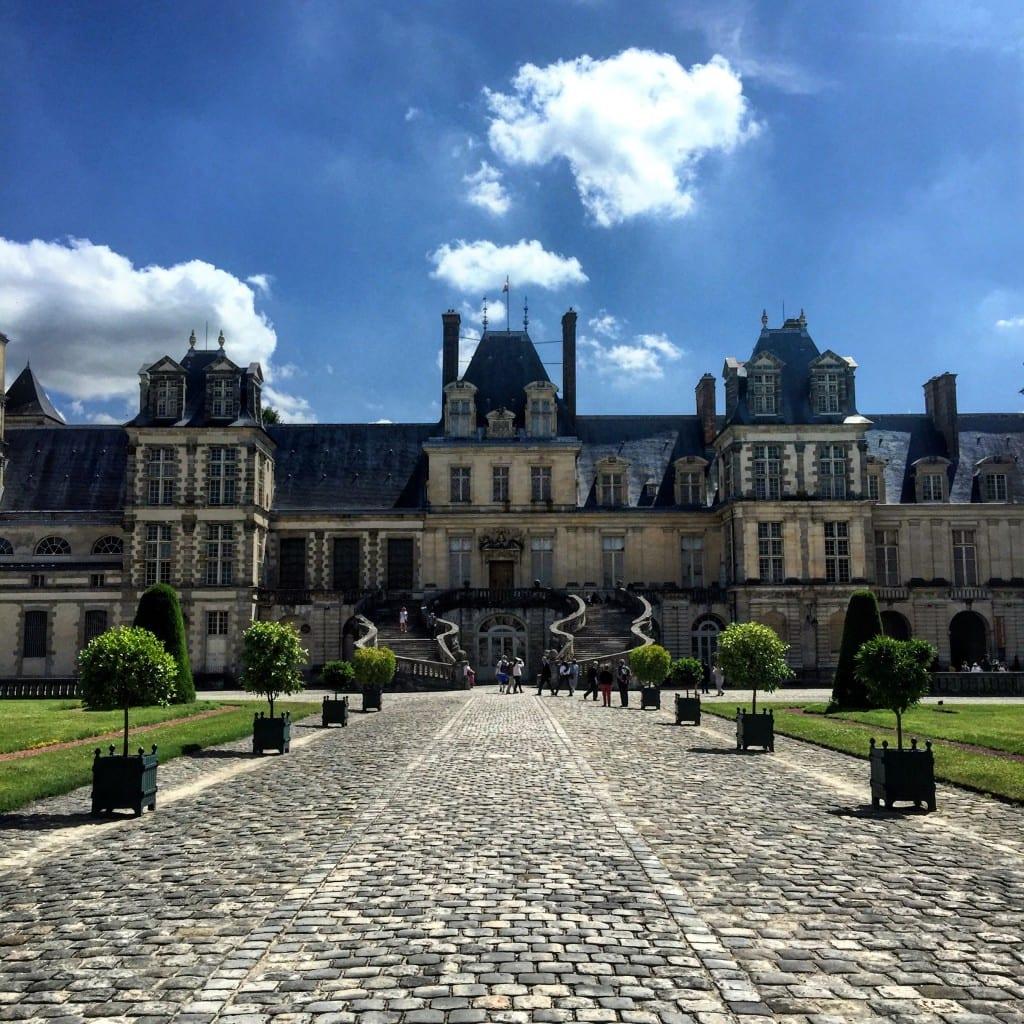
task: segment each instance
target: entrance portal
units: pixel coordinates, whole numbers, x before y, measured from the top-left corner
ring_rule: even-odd
[[[489,588],[493,591],[511,591],[514,587],[514,562],[510,560],[493,560],[489,563]]]
[[[505,614],[488,617],[480,626],[478,633],[478,651],[477,674],[479,680],[494,681],[497,662],[503,657],[510,660],[519,657],[526,661],[527,635],[525,624],[517,617]]]
[[[709,676],[711,664],[717,652],[718,646],[718,639],[722,626],[720,621],[715,616],[705,616],[695,622],[692,629],[692,656],[701,662],[704,669],[705,679]]]
[[[970,665],[985,658],[988,650],[986,622],[982,616],[972,611],[962,611],[952,618],[949,628],[951,666],[956,668],[964,664]]]

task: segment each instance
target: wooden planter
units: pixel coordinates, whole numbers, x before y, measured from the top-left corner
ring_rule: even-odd
[[[143,806],[155,811],[157,787],[157,748],[155,744],[147,755],[141,747],[136,755],[123,756],[114,753],[115,747],[110,745],[108,756],[103,756],[99,747],[95,751],[93,766],[93,778],[91,814],[95,816],[122,808],[132,809],[136,816],[141,816]]]
[[[661,689],[657,686],[646,686],[641,688],[641,710],[649,708],[661,709]]]
[[[277,750],[280,755],[290,751],[290,736],[291,726],[290,713],[286,712],[282,717],[268,717],[262,711],[254,715],[253,732],[253,754],[261,754],[266,750]]]
[[[930,740],[923,750],[917,746],[917,739],[912,740],[910,749],[890,748],[886,740],[878,747],[873,737],[870,741],[870,777],[873,807],[878,808],[883,801],[886,807],[891,809],[895,801],[908,801],[919,807],[923,804],[931,811],[936,811],[936,801],[934,771],[934,759]]]
[[[701,704],[699,695],[687,696],[675,694],[675,724],[680,725],[686,722],[699,726],[701,722]]]
[[[737,710],[736,724],[737,728],[737,749],[746,750],[751,746],[759,746],[768,751],[774,751],[774,718],[771,710],[755,714],[748,713],[742,708]]]
[[[338,724],[344,727],[348,724],[349,703],[347,696],[331,698],[325,695],[323,699],[322,710],[322,726],[327,727],[333,724]]]
[[[374,686],[364,685],[362,689],[362,709],[364,713],[371,710],[382,711],[382,690],[380,686]]]

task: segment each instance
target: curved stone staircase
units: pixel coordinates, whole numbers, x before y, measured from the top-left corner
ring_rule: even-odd
[[[573,653],[577,661],[603,660],[617,655],[638,645],[642,641],[630,631],[636,617],[633,612],[617,604],[596,604],[587,606],[586,625],[574,634]]]

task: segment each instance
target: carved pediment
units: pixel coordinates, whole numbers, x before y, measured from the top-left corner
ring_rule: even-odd
[[[148,367],[146,371],[151,374],[160,373],[171,373],[184,374],[184,368],[169,356],[165,356],[157,362]]]
[[[786,365],[783,361],[773,353],[765,350],[760,352],[745,364],[748,374],[751,372],[780,370]]]
[[[237,372],[239,367],[224,355],[222,353],[218,358],[207,367],[205,372],[208,374],[215,373],[229,373]]]
[[[499,528],[492,533],[482,535],[479,541],[479,548],[485,560],[496,559],[518,559],[525,547],[525,538],[522,531]]]

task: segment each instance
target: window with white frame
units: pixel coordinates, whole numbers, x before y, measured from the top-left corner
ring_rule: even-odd
[[[682,536],[680,540],[681,560],[681,583],[684,588],[698,588],[704,586],[704,545],[702,537],[688,536]]]
[[[468,536],[451,536],[449,540],[449,586],[454,589],[462,587],[471,581],[472,538]]]
[[[452,503],[469,503],[471,499],[471,467],[450,467],[450,499]]]
[[[510,467],[506,465],[496,465],[492,467],[492,501],[504,503],[510,501]]]
[[[149,505],[169,505],[174,503],[177,471],[176,453],[172,447],[149,447],[146,454],[147,500]]]
[[[921,500],[924,502],[942,502],[944,499],[944,478],[945,474],[941,472],[926,472],[922,474],[921,487]]]
[[[620,506],[624,504],[624,480],[622,472],[615,470],[605,470],[600,473],[598,490],[599,504],[606,506]]]
[[[770,372],[765,373],[752,373],[749,378],[748,387],[748,393],[750,397],[750,408],[754,415],[773,415],[778,412],[777,403],[777,374]]]
[[[602,538],[603,587],[612,588],[620,585],[624,578],[624,568],[625,540],[624,536],[607,536]]]
[[[531,502],[547,502],[552,500],[552,468],[547,466],[531,466]]]
[[[679,499],[679,505],[704,505],[704,473],[700,470],[680,470],[678,487]]]
[[[229,612],[223,610],[207,611],[207,636],[226,636],[228,633],[229,619]]]
[[[235,545],[234,530],[231,524],[209,523],[207,527],[206,542],[206,584],[212,586],[226,586],[232,584],[234,577]]]
[[[876,582],[881,586],[897,586],[901,583],[899,567],[898,531],[893,529],[875,530]]]
[[[753,448],[753,467],[754,490],[755,497],[759,499],[779,499],[781,495],[781,446],[773,444],[755,444]]]
[[[723,472],[725,497],[738,497],[742,492],[740,465],[740,453],[736,448],[724,453],[723,460]]]
[[[784,555],[782,531],[782,524],[778,522],[757,523],[759,578],[765,582],[782,582],[784,578]]]
[[[851,576],[851,568],[849,534],[849,524],[845,522],[827,522],[824,524],[826,581],[830,583],[849,583]]]
[[[237,448],[223,446],[210,447],[208,454],[208,501],[210,505],[234,505],[236,498],[237,462]]]
[[[531,437],[552,437],[555,433],[555,403],[553,398],[537,396],[531,398],[529,402],[529,432]]]
[[[236,389],[234,377],[218,375],[207,378],[209,414],[212,418],[234,418],[237,414]]]
[[[1007,477],[1004,473],[989,472],[982,475],[982,493],[984,502],[1006,502],[1008,494]]]
[[[553,572],[554,538],[549,536],[532,537],[530,542],[531,554],[531,578],[542,586],[549,587],[553,585]]]
[[[841,445],[825,444],[819,449],[818,470],[818,489],[819,497],[830,499],[845,499],[847,492],[846,484],[847,464],[845,448]]]
[[[836,372],[821,372],[815,375],[816,393],[815,411],[819,414],[839,413],[840,409],[840,374]]]
[[[976,586],[978,577],[977,568],[976,535],[974,529],[954,529],[952,533],[953,547],[953,568],[954,586],[961,587]]]
[[[146,527],[144,557],[145,583],[149,586],[159,583],[170,583],[172,568],[172,527],[168,524],[148,524]]]
[[[869,471],[867,475],[867,496],[869,500],[876,501],[881,501],[881,473],[877,471]]]
[[[469,398],[458,398],[450,397],[447,404],[448,412],[449,435],[455,437],[468,437],[472,435],[475,424],[473,422],[473,404]]]
[[[167,377],[158,379],[153,383],[154,393],[154,415],[158,418],[178,418],[181,414],[181,396],[182,386],[179,380]]]

